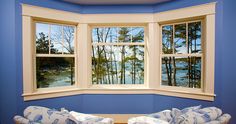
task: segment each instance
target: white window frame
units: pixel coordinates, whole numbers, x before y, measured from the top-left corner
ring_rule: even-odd
[[[82,94],[156,94],[179,97],[213,101],[215,96],[214,91],[214,67],[215,25],[215,8],[216,2],[184,8],[159,13],[143,14],[81,14],[45,8],[22,4],[23,40],[23,96],[25,101],[30,100],[49,98]],[[110,87],[91,87],[92,82],[91,75],[91,29],[95,26],[114,26],[112,25],[121,26],[130,26],[134,25],[141,26],[145,26],[145,55],[145,83],[144,81],[145,86],[131,86],[133,87],[125,86],[112,88]],[[183,90],[180,88],[163,88],[160,84],[160,60],[161,36],[160,32],[162,23],[173,22],[177,20],[194,19],[200,17],[204,18],[204,30],[202,33],[207,36],[202,40],[205,41],[205,56],[204,87],[204,91]],[[77,29],[76,34],[77,40],[75,41],[77,50],[75,51],[77,72],[77,84],[75,87],[67,88],[63,87],[37,91],[34,90],[34,48],[34,34],[31,33],[35,31],[33,27],[34,20],[54,22],[57,23],[66,23],[76,25]]]
[[[205,97],[206,99],[204,100],[208,100],[213,101],[215,96],[214,91],[214,74],[215,52],[215,4],[217,3],[209,3],[211,4],[206,4],[179,9],[165,12],[157,13],[155,17],[157,21],[157,29],[159,29],[159,38],[158,38],[160,42],[159,48],[158,55],[160,55],[162,51],[161,48],[162,46],[161,41],[162,43],[161,27],[163,24],[170,23],[170,24],[178,22],[185,22],[193,20],[200,19],[202,20],[202,38],[204,49],[203,48],[204,52],[203,62],[204,68],[202,85],[202,89],[184,88],[180,87],[162,86],[161,83],[160,77],[159,81],[159,85],[158,89],[163,90],[169,92],[178,93],[182,93],[186,95],[182,95],[188,98],[190,94],[198,94],[194,97],[199,97],[200,99]],[[161,75],[161,72],[158,73]],[[160,68],[159,71],[161,70]]]
[[[149,88],[147,87],[146,74],[146,62],[145,60],[147,60],[146,57],[146,42],[145,38],[146,26],[141,24],[137,25],[131,25],[127,24],[121,25],[103,24],[100,27],[98,23],[96,26],[91,25],[90,28],[92,29],[96,28],[113,27],[140,27],[144,28],[144,42],[142,43],[110,43],[95,43],[89,42],[92,44],[90,44],[91,46],[90,47],[98,45],[99,46],[108,45],[115,46],[113,45],[122,46],[132,46],[136,45],[137,46],[139,45],[144,46],[144,80],[144,84],[92,84],[92,80],[89,84],[89,88],[98,89],[108,88],[111,89],[130,89]],[[90,57],[91,55],[93,53],[90,53]],[[92,79],[92,75],[90,78]],[[92,63],[92,60],[91,61],[90,63]],[[91,65],[90,65],[91,67],[93,66]],[[92,59],[92,57],[90,58]]]
[[[160,38],[161,42],[160,43],[160,63],[162,62],[162,58],[165,57],[201,57],[201,87],[199,88],[191,88],[185,87],[169,86],[160,84],[160,87],[161,89],[172,90],[176,90],[189,91],[198,93],[200,92],[204,92],[204,58],[205,54],[204,56],[205,49],[204,42],[203,40],[205,36],[202,32],[204,32],[204,18],[199,18],[197,19],[191,19],[187,21],[177,21],[173,23],[161,24],[160,27]],[[169,25],[173,26],[173,41],[175,37],[174,30],[174,26],[180,24],[184,24],[186,25],[186,37],[185,39],[187,43],[188,41],[188,26],[187,26],[189,23],[193,23],[194,22],[201,22],[201,45],[202,52],[200,53],[195,53],[177,54],[176,53],[168,54],[163,54],[162,49],[162,27],[165,26],[169,26]],[[162,74],[160,74],[160,83],[162,82]],[[162,72],[161,63],[160,65],[160,72]],[[175,45],[173,43],[172,49],[174,49]],[[174,52],[174,50],[172,51]]]
[[[75,30],[74,34],[74,53],[72,54],[64,54],[64,52],[61,53],[63,54],[51,54],[50,49],[49,47],[49,53],[48,54],[40,53],[36,53],[36,47],[35,42],[33,44],[32,48],[34,52],[33,56],[34,56],[33,61],[34,67],[33,65],[34,80],[33,87],[34,87],[33,91],[37,92],[50,91],[54,90],[67,89],[76,88],[78,86],[77,77],[77,69],[78,67],[76,63],[77,63],[77,59],[76,55],[77,51],[77,46],[75,41],[77,40],[76,34],[77,30]],[[75,83],[73,85],[69,86],[50,87],[46,88],[37,88],[36,70],[36,58],[38,57],[60,57],[69,57],[74,58],[74,64],[75,70],[74,74],[75,78]],[[33,34],[31,35],[35,35],[33,37],[33,41],[36,41],[35,40],[36,28],[36,23],[45,24],[49,25],[49,45],[50,47],[51,41],[51,29],[52,25],[63,26],[68,26],[74,27],[74,29],[76,29],[76,26],[71,24],[62,23],[58,22],[58,23],[47,21],[39,21],[36,19],[34,19],[32,23],[33,23]],[[64,45],[64,41],[63,41],[62,45]],[[62,38],[64,40],[63,35]],[[63,30],[63,27],[62,27],[62,31]],[[62,33],[63,34],[64,30]]]

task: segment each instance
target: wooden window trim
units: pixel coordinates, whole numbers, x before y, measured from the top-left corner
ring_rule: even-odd
[[[143,14],[81,14],[46,8],[22,4],[23,40],[23,96],[25,101],[30,100],[49,98],[82,94],[156,94],[179,97],[213,101],[215,96],[214,91],[214,82],[215,38],[215,2],[211,3],[188,7],[159,13]],[[147,64],[146,73],[146,87],[137,87],[117,88],[113,89],[107,88],[91,88],[88,82],[91,82],[91,67],[87,63],[91,62],[90,54],[91,50],[89,42],[91,41],[91,26],[112,25],[116,24],[122,26],[142,25],[145,26],[145,44],[147,48],[147,55],[145,59]],[[179,90],[178,88],[172,89],[166,89],[160,86],[160,66],[160,52],[158,48],[160,48],[160,26],[166,23],[169,23],[177,20],[185,20],[199,18],[199,17],[204,18],[205,24],[203,33],[207,34],[203,41],[207,41],[205,45],[206,54],[204,62],[206,69],[204,75],[204,83],[204,90],[203,92],[183,90]],[[34,77],[33,72],[34,68],[33,61],[33,52],[34,54],[32,38],[33,39],[32,31],[34,33],[33,22],[35,19],[41,21],[46,21],[58,23],[63,23],[76,25],[77,29],[77,45],[76,43],[77,50],[75,55],[79,61],[77,62],[78,72],[77,76],[78,85],[75,87],[68,87],[64,89],[59,88],[45,91],[34,91],[33,84]]]

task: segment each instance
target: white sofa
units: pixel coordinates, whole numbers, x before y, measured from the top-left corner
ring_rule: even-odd
[[[214,107],[201,108],[201,106],[193,106],[195,107],[190,107],[180,110],[176,108],[172,108],[172,110],[166,110],[159,112],[151,114],[144,116],[137,117],[131,118],[128,120],[128,124],[228,124],[231,117],[229,114],[222,114],[222,110],[218,108]]]
[[[114,124],[113,119],[109,118],[105,118],[91,115],[87,114],[80,113],[73,111],[70,112],[64,109],[63,109],[60,111],[58,111],[54,109],[50,109],[45,107],[35,106],[28,106],[24,111],[24,117],[18,115],[14,117],[14,120],[16,124]]]

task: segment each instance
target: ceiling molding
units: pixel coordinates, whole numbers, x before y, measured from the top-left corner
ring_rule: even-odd
[[[157,4],[170,1],[174,1],[172,0],[63,0],[61,1],[73,3],[75,4],[86,5],[148,5]]]

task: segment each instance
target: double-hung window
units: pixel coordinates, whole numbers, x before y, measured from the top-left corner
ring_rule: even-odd
[[[75,26],[59,24],[52,23],[36,22],[35,25],[35,43],[34,47],[35,53],[35,77],[35,88],[37,89],[46,88],[50,88],[66,86],[73,86],[75,83],[76,76],[75,71],[76,73],[75,62],[76,61],[75,54]]]
[[[101,84],[144,84],[144,78],[145,66],[144,62],[145,54],[144,29],[144,27],[96,27],[92,29],[92,85]]]
[[[197,20],[195,21],[185,22],[169,24],[162,25],[161,31],[162,36],[161,69],[161,85],[168,86],[173,86],[189,88],[202,88],[202,81],[203,75],[202,77],[203,69],[203,55],[204,51],[203,49],[202,32],[202,22],[201,20]]]

